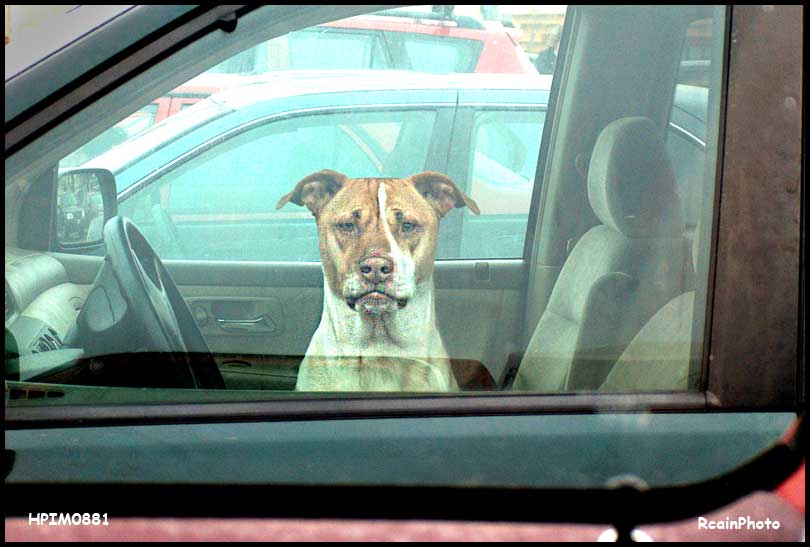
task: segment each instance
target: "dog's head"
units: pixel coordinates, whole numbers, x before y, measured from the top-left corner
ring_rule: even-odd
[[[467,206],[476,214],[480,212],[474,201],[462,193],[453,181],[441,173],[425,172],[406,178],[367,178],[351,179],[336,171],[324,170],[303,178],[290,193],[281,198],[276,209],[289,202],[307,207],[315,217],[318,226],[320,251],[325,275],[329,288],[353,310],[374,316],[395,311],[406,306],[417,286],[432,276],[439,222],[452,208]]]

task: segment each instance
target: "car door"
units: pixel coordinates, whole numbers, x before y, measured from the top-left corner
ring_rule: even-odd
[[[627,540],[637,523],[688,518],[723,505],[748,491],[773,488],[773,479],[804,455],[805,421],[792,449],[780,444],[756,460],[803,408],[803,307],[796,306],[803,269],[801,198],[802,130],[800,25],[797,10],[770,6],[718,9],[714,22],[728,39],[716,40],[723,58],[733,59],[727,72],[714,65],[730,89],[715,84],[711,120],[728,126],[708,132],[709,163],[718,164],[717,189],[705,202],[702,247],[704,301],[694,305],[712,326],[697,333],[704,383],[696,390],[656,393],[468,394],[427,397],[290,398],[273,394],[268,402],[245,396],[237,404],[210,404],[243,395],[226,390],[161,393],[152,390],[63,385],[49,386],[7,382],[6,478],[17,515],[31,531],[31,517],[46,498],[64,512],[108,510],[117,520],[120,516],[225,514],[255,517],[243,525],[256,527],[256,516],[456,519],[580,521],[610,524]],[[557,135],[549,141],[550,164],[563,167],[542,181],[569,188],[577,183],[580,150],[590,145],[605,122],[639,112],[655,116],[664,132],[671,89],[654,59],[672,54],[669,14],[631,8],[576,8],[571,26],[570,79],[554,109]],[[168,263],[185,294],[198,286],[212,298],[217,282],[234,302],[240,290],[256,296],[256,288],[281,286],[287,264],[223,260],[198,271],[202,259]],[[25,188],[22,164],[39,152],[45,157],[51,188],[62,135],[72,127],[56,120],[45,146],[19,150],[7,162],[7,199]],[[460,274],[480,281],[498,279],[499,261],[471,259],[439,263],[437,282],[442,289],[457,271],[462,289],[475,285]],[[70,267],[69,278],[87,280],[100,258],[49,253]],[[548,224],[557,229],[561,218],[577,216],[578,210],[548,199]],[[538,241],[540,246],[566,248],[567,234]],[[464,327],[488,311],[482,308],[455,318]],[[465,149],[455,135],[443,142],[462,158]],[[311,281],[290,278],[288,287],[298,292]],[[281,18],[283,6],[273,6],[265,24]],[[7,206],[6,227],[18,227],[13,208]],[[762,44],[777,46],[780,54],[760,55]],[[289,266],[300,276],[318,267]],[[256,491],[264,493],[266,503],[255,504]],[[139,521],[152,534],[154,521]]]

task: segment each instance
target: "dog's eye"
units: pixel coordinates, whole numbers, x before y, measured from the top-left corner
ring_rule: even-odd
[[[405,233],[411,233],[416,230],[417,226],[417,224],[412,222],[403,222],[401,226],[402,232]]]
[[[341,222],[336,225],[337,228],[342,231],[346,232],[350,232],[354,231],[355,227],[355,223],[353,222]]]

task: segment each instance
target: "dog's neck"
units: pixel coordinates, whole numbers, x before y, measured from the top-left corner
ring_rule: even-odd
[[[324,304],[321,322],[311,342],[308,354],[332,357],[369,357],[374,356],[397,357],[409,357],[421,359],[448,358],[437,327],[433,280],[430,278],[415,287],[413,297],[409,299],[407,306],[392,313],[375,316],[364,315],[362,311],[352,310],[343,299],[333,293],[325,281],[324,286]]]

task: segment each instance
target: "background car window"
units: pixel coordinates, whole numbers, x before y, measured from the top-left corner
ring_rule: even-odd
[[[516,258],[522,256],[528,218],[545,116],[545,111],[535,109],[522,111],[483,111],[476,113],[474,129],[470,173],[470,196],[479,204],[481,215],[477,216],[465,210],[463,214],[463,231],[460,256],[480,258]]]
[[[383,112],[330,114],[298,117],[267,124],[244,132],[207,150],[121,203],[121,211],[138,222],[161,256],[187,259],[317,261],[319,257],[316,226],[307,210],[290,204],[277,213],[274,205],[303,177],[323,169],[333,169],[352,177],[375,176],[403,177],[424,170],[436,114],[430,111],[387,111]],[[153,210],[156,206],[166,211],[164,218],[176,226],[177,241],[172,240],[173,227],[161,226]]]
[[[266,48],[259,46],[244,51],[211,68],[206,72],[216,74],[251,74],[266,70]]]
[[[357,31],[350,33],[338,31],[324,27],[294,32],[288,36],[288,69],[336,69],[391,68],[385,56],[380,33]]]
[[[395,56],[394,67],[398,68],[433,73],[472,72],[477,62],[483,43],[475,40],[456,39],[439,36],[386,32],[386,40]]]
[[[704,183],[707,111],[709,96],[709,80],[711,69],[712,19],[708,18],[692,22],[687,28],[680,67],[677,78],[677,84],[674,93],[666,144],[676,180],[678,193],[686,226],[687,236],[691,241],[699,219],[701,205],[705,191],[710,187]]]
[[[687,229],[690,233],[694,230],[699,218],[701,204],[704,197],[705,155],[705,129],[708,100],[708,88],[678,84],[675,92],[666,145],[677,183],[676,187]]]

